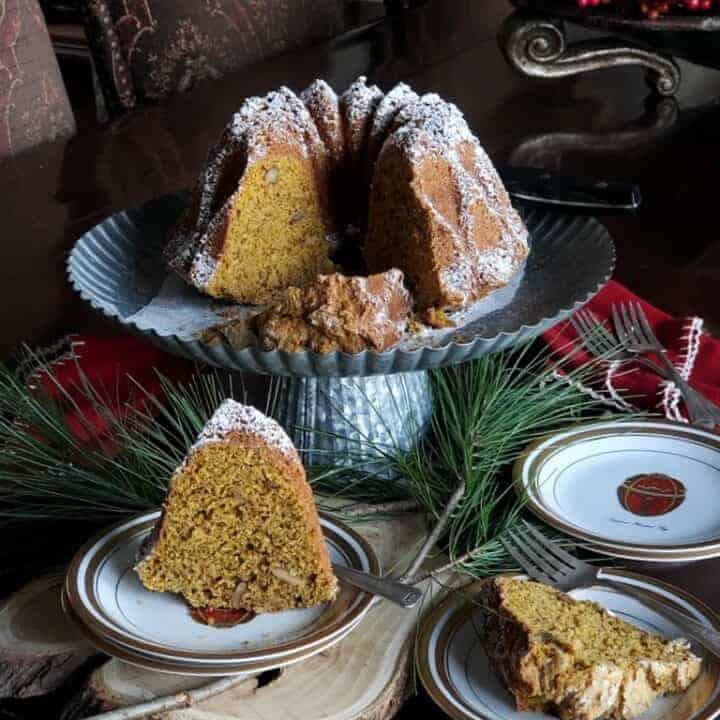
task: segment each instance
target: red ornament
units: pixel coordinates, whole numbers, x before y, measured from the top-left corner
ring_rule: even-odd
[[[686,497],[686,491],[684,485],[678,480],[667,475],[659,473],[634,475],[623,482],[618,488],[617,492],[620,503],[625,510],[639,516],[659,516],[670,512],[680,506]]]
[[[197,622],[215,627],[230,627],[249,622],[257,615],[254,611],[242,608],[234,609],[225,609],[219,608],[206,607],[202,608],[190,608],[192,618]]]

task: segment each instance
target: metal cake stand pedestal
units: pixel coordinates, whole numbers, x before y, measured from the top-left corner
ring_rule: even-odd
[[[610,277],[615,263],[614,246],[605,228],[593,218],[534,210],[523,213],[531,238],[531,252],[523,268],[507,287],[490,294],[474,320],[429,343],[410,348],[401,346],[383,353],[365,351],[358,354],[266,351],[255,346],[235,347],[223,336],[210,342],[207,331],[224,322],[237,306],[225,305],[194,291],[168,272],[160,255],[169,231],[187,202],[186,194],[166,196],[108,218],[79,239],[68,259],[68,276],[76,291],[93,307],[171,353],[234,371],[242,371],[278,376],[273,386],[274,412],[312,463],[352,465],[361,460],[380,460],[389,448],[409,450],[423,437],[432,415],[431,369],[457,364],[531,340],[587,302]]]
[[[283,377],[278,384],[279,394],[272,413],[287,430],[310,464],[358,465],[382,460],[382,451],[409,451],[425,433],[432,416],[432,393],[429,373],[425,371],[416,372],[346,378],[328,377]]]

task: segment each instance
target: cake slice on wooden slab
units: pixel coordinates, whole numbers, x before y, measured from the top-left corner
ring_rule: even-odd
[[[514,696],[518,710],[551,712],[566,720],[594,720],[601,717],[625,720],[641,714],[658,696],[685,691],[700,673],[701,661],[690,649],[686,640],[667,641],[611,615],[596,603],[578,600],[543,584],[498,576],[485,582],[480,595],[484,619],[481,639],[495,673]]]
[[[264,612],[316,605],[334,599],[337,588],[311,489],[297,451],[281,426],[255,409],[227,399],[213,415],[170,482],[162,514],[150,546],[135,568],[144,586],[149,590],[180,593],[195,610],[195,617],[219,625],[242,619],[236,611]]]

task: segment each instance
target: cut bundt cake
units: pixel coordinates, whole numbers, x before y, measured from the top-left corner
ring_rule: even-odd
[[[333,600],[337,588],[311,491],[301,461],[289,437],[277,423],[251,407],[227,399],[210,419],[170,482],[161,517],[149,547],[135,569],[143,585],[149,590],[181,594],[192,608],[202,611],[201,617],[213,617],[213,611],[244,610],[263,612],[310,606]]]
[[[245,303],[263,303],[289,285],[303,284],[322,272],[329,272],[335,267],[329,258],[328,237],[335,229],[329,196],[329,166],[326,148],[306,107],[296,95],[285,87],[262,98],[251,98],[244,103],[211,153],[194,193],[190,209],[181,220],[170,239],[166,252],[168,263],[193,285],[213,297],[233,299]]]
[[[492,164],[456,107],[431,93],[402,107],[392,123],[393,128],[384,143],[373,173],[365,254],[369,270],[376,273],[396,266],[403,270],[419,307],[451,308],[464,305],[507,283],[527,255],[527,233]]]
[[[264,348],[291,351],[308,349],[318,352],[342,351],[354,354],[368,348],[381,352],[395,344],[405,332],[412,307],[410,295],[404,286],[402,272],[397,269],[367,277],[347,276],[336,274],[319,276],[316,281],[302,288],[293,287],[287,290],[283,298],[256,319],[256,331]]]
[[[657,696],[685,691],[700,673],[701,660],[691,652],[685,640],[668,641],[640,629],[610,614],[595,603],[576,600],[550,587],[534,582],[500,577],[484,581],[480,596],[483,619],[481,638],[493,670],[515,698],[518,710],[553,713],[565,720],[593,720],[600,718],[627,720],[643,712]]]
[[[370,274],[400,268],[420,310],[460,307],[507,283],[527,254],[527,233],[496,172],[457,108],[436,95],[418,96],[404,83],[385,94],[361,76],[339,97],[326,82],[317,80],[298,96],[286,88],[246,101],[213,149],[195,189],[191,205],[173,233],[165,254],[171,266],[192,284],[207,294],[246,303],[268,303],[289,286],[299,287],[337,269],[330,258],[343,262],[343,252],[337,252],[338,231],[352,225],[366,233],[363,259]],[[354,264],[363,242],[353,241],[348,256]]]

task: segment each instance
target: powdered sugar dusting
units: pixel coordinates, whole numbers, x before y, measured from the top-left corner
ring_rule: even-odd
[[[364,146],[370,120],[375,109],[383,97],[382,91],[375,85],[367,86],[365,76],[359,76],[340,98],[340,105],[345,121],[345,129],[349,151],[354,155],[354,162],[357,163]]]
[[[322,140],[335,163],[340,163],[343,159],[345,152],[345,142],[338,96],[328,83],[323,80],[317,79],[301,93],[300,97],[306,106],[317,127]]]
[[[454,105],[441,99],[437,94],[427,94],[401,108],[392,123],[392,130],[386,142],[389,147],[400,147],[412,164],[418,166],[427,158],[434,156],[443,159],[449,165],[459,201],[459,221],[456,226],[434,206],[429,198],[424,198],[436,221],[445,228],[453,243],[453,260],[440,271],[440,280],[449,293],[466,303],[481,292],[507,283],[527,252],[527,232],[519,216],[512,206],[500,179],[492,163],[469,128],[460,110]],[[499,244],[485,251],[474,241],[475,223],[478,212],[491,213],[500,231]]]
[[[418,95],[406,84],[401,82],[386,94],[379,103],[375,111],[370,128],[369,137],[369,143],[374,144],[382,141],[391,127],[397,113],[405,106],[418,100]]]
[[[242,404],[231,399],[227,399],[220,405],[201,432],[191,450],[208,443],[222,441],[230,432],[237,431],[258,436],[272,447],[285,453],[297,457],[297,452],[291,440],[285,431],[276,421],[262,413],[254,407]]]

